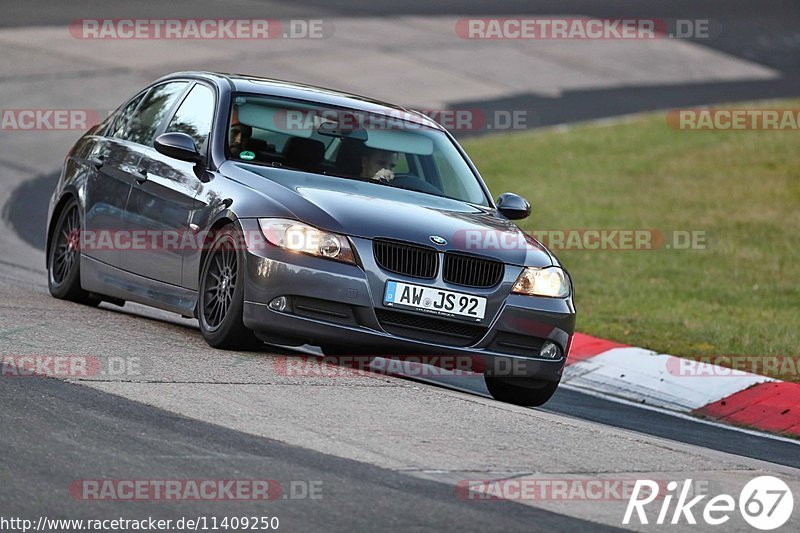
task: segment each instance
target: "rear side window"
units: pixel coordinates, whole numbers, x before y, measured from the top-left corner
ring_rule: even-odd
[[[145,96],[146,92],[144,92],[132,100],[122,109],[118,112],[110,128],[108,135],[112,137],[121,137],[125,132],[128,124],[134,112]]]
[[[167,83],[154,87],[147,95],[141,105],[136,111],[123,133],[119,137],[125,140],[145,145],[150,145],[159,126],[187,85],[186,81]]]
[[[166,132],[179,132],[187,134],[192,137],[199,151],[204,152],[206,143],[210,132],[214,109],[214,95],[210,88],[200,84],[196,84],[181,104],[167,127]]]

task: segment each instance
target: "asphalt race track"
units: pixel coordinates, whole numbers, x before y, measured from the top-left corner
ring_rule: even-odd
[[[80,131],[0,131],[0,162],[4,167],[0,192],[0,355],[81,355],[98,362],[99,373],[63,379],[0,377],[0,448],[0,515],[30,518],[278,516],[283,531],[461,530],[465,531],[598,530],[620,528],[626,500],[556,499],[507,502],[463,500],[455,489],[462,481],[481,479],[610,480],[648,479],[704,482],[710,493],[738,494],[746,482],[759,475],[778,474],[800,496],[800,443],[711,424],[561,388],[543,409],[524,409],[490,400],[480,378],[420,379],[335,372],[322,376],[285,371],[303,353],[267,347],[261,352],[224,352],[207,347],[193,321],[135,305],[89,308],[50,298],[44,273],[44,215],[64,154]],[[402,7],[388,3],[296,1],[291,3],[240,1],[227,8],[226,17],[332,17],[339,33],[363,23],[365,35],[396,15],[445,17],[472,14],[582,13],[587,15],[714,19],[727,30],[712,42],[687,44],[684,57],[697,63],[724,57],[733,75],[673,83],[643,83],[649,71],[630,74],[635,83],[610,86],[585,69],[584,87],[527,93],[479,86],[442,103],[452,108],[527,109],[535,127],[682,105],[800,95],[800,55],[796,37],[800,8],[793,2],[709,2],[698,8],[691,2],[531,2],[408,2]],[[218,4],[207,2],[86,2],[81,10],[62,2],[35,0],[8,7],[0,24],[0,89],[4,108],[87,108],[107,110],[152,79],[185,63],[190,68],[258,69],[257,54],[242,48],[230,53],[211,47],[137,50],[93,47],[63,39],[60,27],[80,17],[127,17],[221,16]],[[204,480],[269,479],[279,482],[284,492],[275,501],[92,501],[76,498],[69,488],[79,480]],[[348,83],[346,64],[323,74],[334,83]],[[752,530],[737,514],[724,526],[726,531]],[[381,79],[363,93],[395,96]],[[309,498],[291,487],[320,486],[320,498]],[[395,50],[375,50],[377,61]],[[797,511],[787,530],[798,529]],[[436,103],[426,91],[419,100]],[[281,75],[293,76],[292,64]]]
[[[17,515],[38,515],[42,510],[40,500],[47,498],[50,516],[135,515],[174,516],[175,504],[168,502],[101,502],[92,504],[63,497],[64,487],[84,475],[89,460],[108,477],[135,471],[140,478],[170,479],[187,478],[234,479],[245,471],[248,478],[279,480],[313,480],[322,484],[322,498],[318,500],[282,500],[266,503],[240,502],[222,507],[216,514],[232,516],[277,515],[286,529],[349,531],[421,527],[473,530],[484,529],[522,530],[531,522],[558,531],[589,526],[584,521],[529,507],[498,501],[486,510],[457,500],[447,485],[406,476],[391,470],[336,457],[192,420],[141,404],[55,380],[12,381],[0,380],[0,397],[4,406],[19,406],[19,411],[3,414],[4,427],[14,426],[14,431],[3,438],[4,449],[16,449],[12,464],[5,462],[2,468],[5,510],[13,509]],[[180,514],[188,516],[210,516],[208,502],[180,504]],[[42,458],[56,450],[60,459],[57,472],[42,465]],[[33,395],[36,401],[20,402],[20,396]]]

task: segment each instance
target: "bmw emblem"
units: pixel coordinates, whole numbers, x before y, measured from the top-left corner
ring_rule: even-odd
[[[432,242],[437,245],[443,246],[447,244],[447,241],[443,238],[439,236],[433,235],[429,237],[431,241]]]

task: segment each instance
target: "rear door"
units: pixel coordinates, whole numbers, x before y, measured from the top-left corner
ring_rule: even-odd
[[[146,176],[146,180],[134,183],[127,203],[128,229],[135,233],[151,236],[152,247],[132,253],[125,263],[126,269],[141,276],[178,286],[188,287],[182,276],[183,259],[192,243],[193,234],[188,227],[194,205],[194,199],[202,186],[197,173],[202,172],[202,166],[168,157],[157,152],[152,146],[152,140],[140,163],[140,169]],[[191,87],[174,106],[175,111],[167,114],[162,124],[154,134],[154,138],[162,133],[175,132],[185,133],[192,137],[200,153],[206,155],[215,106],[215,94],[211,88],[198,82]]]

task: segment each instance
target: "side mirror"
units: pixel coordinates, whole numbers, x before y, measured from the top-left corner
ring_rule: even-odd
[[[529,202],[522,197],[513,193],[503,193],[498,198],[496,204],[499,212],[509,219],[516,220],[527,218],[531,212],[531,206]]]
[[[172,158],[193,163],[199,163],[204,159],[199,152],[192,137],[187,134],[178,132],[166,133],[161,135],[156,139],[154,144],[157,151],[162,154]]]

